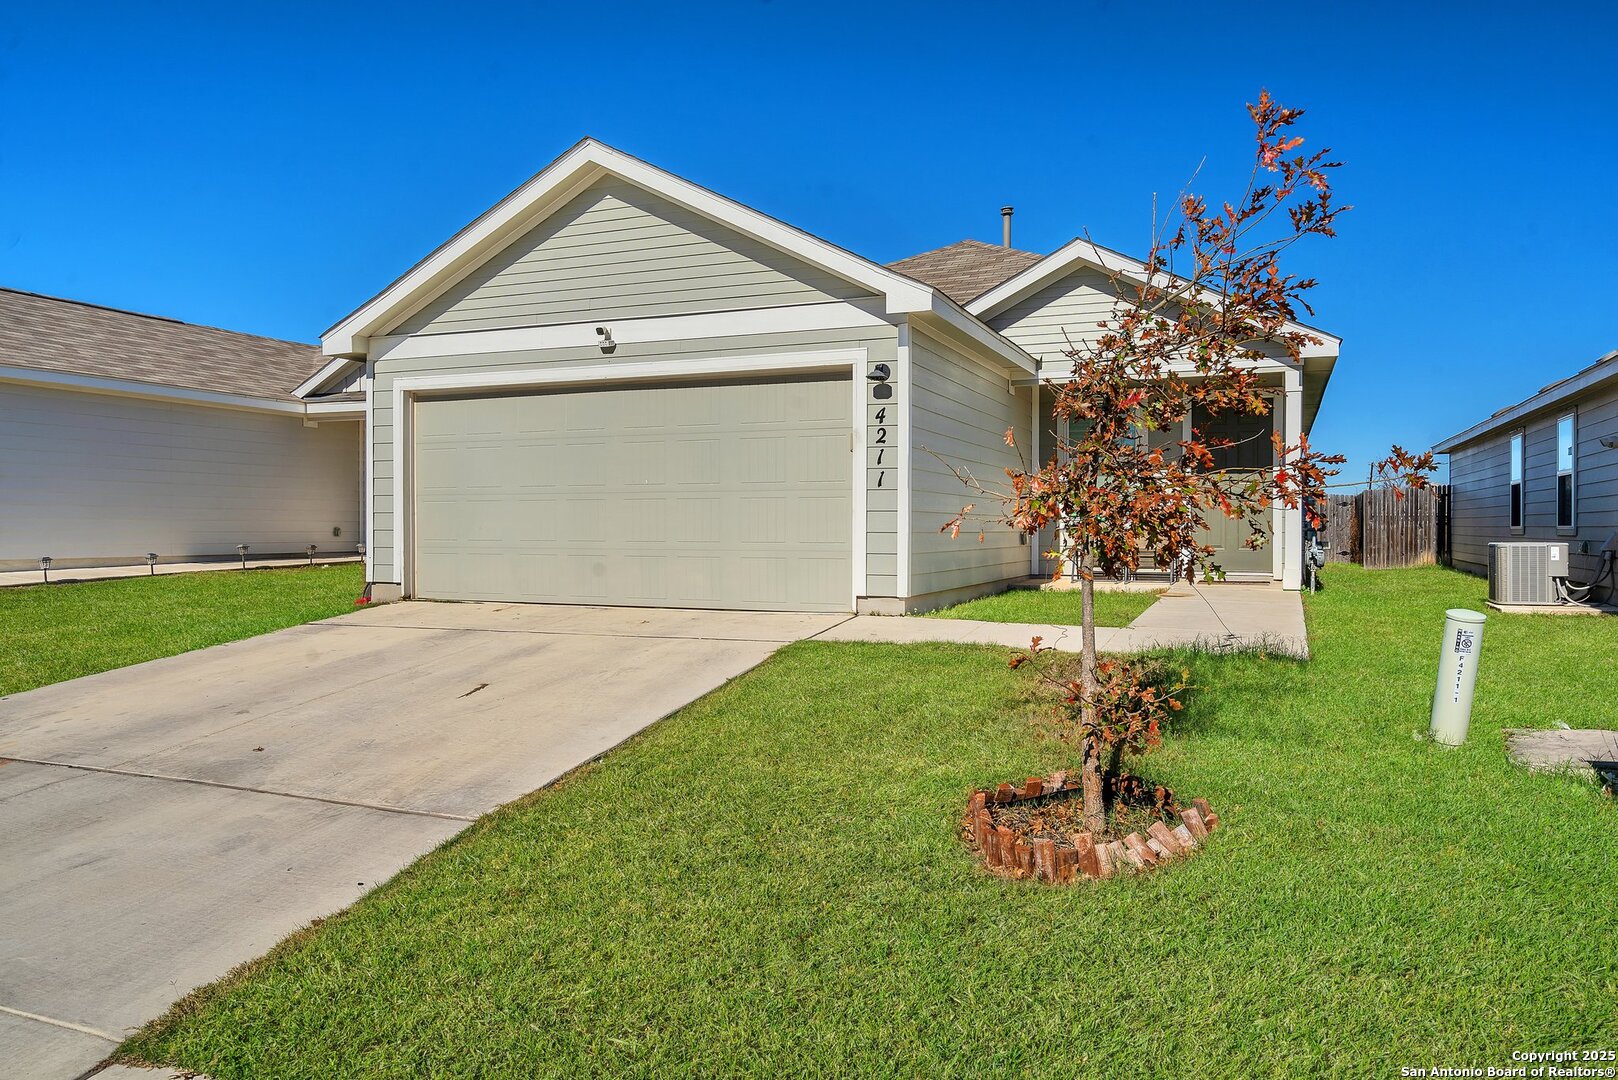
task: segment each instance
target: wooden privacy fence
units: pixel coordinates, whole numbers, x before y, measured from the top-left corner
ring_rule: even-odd
[[[1369,568],[1390,568],[1449,562],[1448,539],[1449,486],[1433,485],[1424,489],[1404,491],[1400,499],[1392,489],[1369,490],[1352,495],[1327,495],[1322,542],[1329,562],[1358,562]]]

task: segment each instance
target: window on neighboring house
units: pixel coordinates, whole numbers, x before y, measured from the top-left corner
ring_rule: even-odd
[[[1575,460],[1576,456],[1575,437],[1575,416],[1569,415],[1561,418],[1557,425],[1557,529],[1570,530],[1575,528]]]
[[[1510,460],[1510,529],[1520,531],[1523,527],[1523,511],[1524,507],[1523,492],[1524,437],[1522,431],[1511,435],[1509,446]]]

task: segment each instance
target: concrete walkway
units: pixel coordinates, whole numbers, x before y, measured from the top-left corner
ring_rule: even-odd
[[[152,570],[144,563],[136,565],[52,569],[49,573],[50,584],[151,576]],[[155,576],[214,571],[239,570],[242,565],[239,560],[217,560],[219,561],[158,563]],[[44,584],[44,576],[41,570],[36,569],[0,572],[0,588]],[[306,556],[283,556],[258,559],[249,558],[246,562],[247,569],[267,569],[303,566],[310,564]],[[317,554],[313,561],[315,565],[341,564],[360,562],[360,557],[354,554],[322,556]]]
[[[846,616],[458,604],[404,603],[363,610],[337,618],[0,698],[0,1075],[9,1080],[69,1080],[90,1070],[132,1032],[195,987],[217,979],[315,918],[340,910],[487,811],[539,788],[762,661],[787,642],[820,633]]]
[[[1598,729],[1505,729],[1503,733],[1508,753],[1513,760],[1534,771],[1556,771],[1567,770],[1591,774],[1590,761],[1618,761],[1618,731]]]
[[[1261,648],[1306,659],[1309,651],[1300,595],[1272,585],[1220,584],[1193,587],[1180,581],[1127,628],[1097,628],[1097,648],[1108,653],[1130,653],[1159,648],[1193,646],[1231,650]],[[933,641],[1027,647],[1033,635],[1040,635],[1048,647],[1076,653],[1081,648],[1080,628],[1075,626],[988,622],[923,617],[858,616],[819,635],[820,640],[910,643]]]

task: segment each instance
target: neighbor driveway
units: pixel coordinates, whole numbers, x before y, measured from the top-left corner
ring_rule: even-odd
[[[405,602],[0,698],[0,1058],[8,1078],[77,1077],[176,999],[261,953],[310,920],[342,908],[483,813],[538,788],[758,663],[785,643],[825,631],[845,616]]]

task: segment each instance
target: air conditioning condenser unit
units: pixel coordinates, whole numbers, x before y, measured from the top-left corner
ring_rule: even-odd
[[[1489,599],[1491,603],[1506,605],[1553,605],[1561,601],[1555,582],[1568,576],[1568,546],[1565,542],[1493,542],[1489,546]]]

